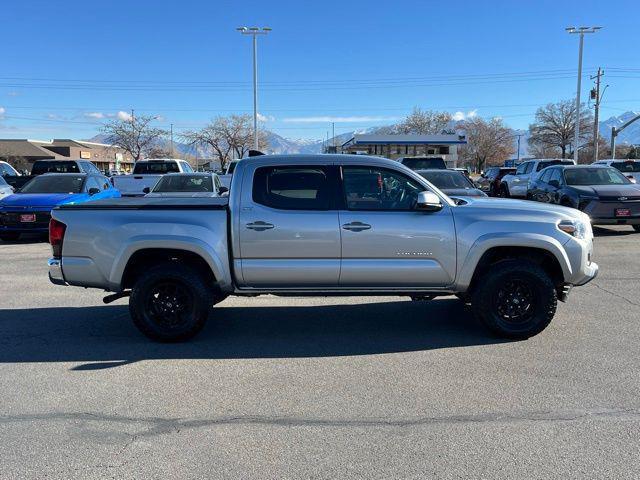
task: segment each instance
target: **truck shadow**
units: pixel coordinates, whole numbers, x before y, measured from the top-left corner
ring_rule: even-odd
[[[634,235],[638,233],[630,226],[624,226],[626,230],[622,230],[598,226],[594,226],[593,229],[594,237],[621,236],[630,235]]]
[[[79,308],[63,307],[36,309],[0,309],[0,362],[85,362],[73,370],[93,370],[118,366],[142,360],[167,359],[230,359],[253,358],[289,358],[362,355],[425,350],[499,343],[503,341],[489,334],[457,300],[445,299],[428,302],[401,301],[368,303],[355,305],[242,307],[220,305],[215,307],[205,329],[192,341],[181,344],[161,344],[152,342],[140,334],[130,321],[127,306],[117,305]]]

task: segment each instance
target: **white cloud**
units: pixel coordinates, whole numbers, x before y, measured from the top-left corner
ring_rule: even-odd
[[[268,115],[264,115],[260,113],[258,113],[257,116],[258,121],[263,122],[272,122],[276,120],[274,116]]]
[[[105,114],[101,112],[88,112],[84,114],[85,117],[95,119],[103,119],[105,116]]]
[[[476,117],[477,115],[477,109],[475,109],[468,112],[457,111],[452,115],[452,119],[455,121],[459,121]]]
[[[6,94],[11,97],[16,97],[20,95],[21,95],[21,93],[16,91],[11,91]]]
[[[343,116],[345,117],[337,116],[310,116],[308,117],[294,117],[284,118],[283,121],[289,123],[326,123],[330,122],[341,123],[368,122],[379,122],[394,121],[400,119],[397,117],[371,116]]]
[[[128,121],[131,120],[131,114],[128,113],[124,111],[119,111],[117,114],[117,118],[120,120],[124,121]]]
[[[6,109],[4,107],[0,107],[0,118],[3,117],[6,111]]]

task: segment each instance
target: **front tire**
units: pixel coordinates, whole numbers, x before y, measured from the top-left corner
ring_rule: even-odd
[[[188,267],[173,262],[169,262],[153,267],[141,274],[133,286],[129,302],[130,315],[137,328],[150,339],[161,342],[180,342],[190,339],[202,330],[207,320],[214,301],[214,296],[211,288],[200,274]]]
[[[557,294],[553,282],[544,270],[537,264],[524,260],[507,260],[494,265],[478,282],[472,297],[473,308],[476,315],[491,331],[502,337],[513,339],[525,339],[536,335],[547,327],[555,315],[557,304]]]
[[[505,198],[510,198],[510,195],[508,187],[504,184],[503,183],[500,187],[499,194],[500,197]]]
[[[640,224],[635,224],[637,225],[632,225],[632,226],[635,231],[640,233]]]

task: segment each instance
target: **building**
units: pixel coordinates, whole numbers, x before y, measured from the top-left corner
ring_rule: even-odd
[[[448,167],[456,167],[458,162],[458,148],[467,143],[466,136],[458,134],[422,135],[408,134],[357,134],[342,145],[342,153],[375,155],[393,159],[399,159],[405,157],[427,156],[440,157],[444,159]]]
[[[120,148],[109,144],[67,139],[55,139],[48,141],[21,139],[0,139],[0,159],[5,161],[22,159],[26,164],[23,168],[30,170],[30,166],[37,160],[49,159],[56,160],[71,160],[84,159],[92,161],[101,171],[116,169],[131,172],[134,163],[131,155]]]

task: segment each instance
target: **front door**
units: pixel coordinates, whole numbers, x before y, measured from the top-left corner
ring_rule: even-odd
[[[267,288],[283,288],[336,287],[338,283],[341,245],[337,211],[333,205],[337,182],[335,166],[264,166],[256,169],[253,178],[243,183],[239,225],[241,285],[246,287]]]
[[[342,170],[345,208],[339,212],[342,240],[342,260],[340,278],[340,285],[346,287],[391,287],[395,288],[448,286],[454,282],[456,269],[456,238],[451,206],[444,204],[442,210],[435,212],[425,212],[414,209],[418,193],[427,189],[422,184],[400,172],[380,167],[345,166]]]

